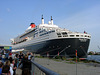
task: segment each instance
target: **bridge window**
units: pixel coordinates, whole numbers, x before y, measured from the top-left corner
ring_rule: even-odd
[[[67,33],[65,32],[62,33],[63,37],[68,37]]]
[[[61,33],[57,33],[58,37],[61,37]]]

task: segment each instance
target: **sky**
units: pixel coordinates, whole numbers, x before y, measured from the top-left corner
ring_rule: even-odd
[[[10,41],[11,38],[14,38],[19,35],[23,33],[29,27],[30,23],[36,23],[34,24],[39,25],[41,22],[41,17],[43,14],[44,18],[44,22],[47,23],[50,21],[50,17],[52,16],[55,24],[62,28],[65,28],[72,31],[83,32],[85,31],[91,35],[90,45],[89,47],[89,51],[95,51],[100,52],[100,49],[97,47],[100,46],[100,0],[0,0],[0,44],[5,45],[9,45],[11,44]]]

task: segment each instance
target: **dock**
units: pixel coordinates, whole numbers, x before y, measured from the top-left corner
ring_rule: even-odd
[[[16,69],[16,75],[22,75],[22,70],[20,69]]]
[[[78,62],[77,65],[77,72],[76,69],[76,63],[74,62],[69,61],[57,60],[45,58],[35,58],[35,62],[53,71],[59,74],[60,75],[100,75],[100,64],[94,63],[88,63]],[[21,75],[22,74],[22,70],[21,69],[17,69],[16,71],[16,75]],[[38,70],[38,73],[34,75],[39,75],[41,74],[38,74],[39,72]],[[41,75],[45,75],[46,74],[42,74]]]
[[[35,62],[39,63],[41,65],[54,71],[55,72],[56,72],[61,75],[77,75],[75,74],[80,75],[100,75],[100,64],[94,63],[95,64],[91,63],[87,63],[79,62],[77,64],[77,71],[76,68],[76,63],[75,62],[67,61],[60,60],[56,60],[45,58],[35,58]],[[96,65],[98,66],[95,66]]]
[[[77,62],[77,68],[76,66],[76,62],[72,61],[65,61],[60,59],[59,61],[59,59],[55,59],[43,58],[35,58],[34,61],[35,62],[40,65],[55,72],[56,73],[58,73],[60,75],[100,75],[100,64],[99,63],[95,63],[91,62],[89,63]],[[36,70],[32,71],[36,74],[33,75],[45,75],[47,74],[41,74],[41,71],[37,70],[37,67],[34,68]],[[22,75],[22,70],[19,68],[17,68],[16,71],[16,75]],[[31,67],[33,68],[33,66]],[[30,74],[32,75],[34,74]],[[51,73],[50,75],[52,75]]]

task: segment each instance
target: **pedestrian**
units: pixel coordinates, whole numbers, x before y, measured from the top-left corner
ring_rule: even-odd
[[[12,53],[12,59],[15,59],[15,55],[16,54]]]
[[[0,75],[2,74],[3,62],[0,61]]]
[[[19,60],[21,61],[23,59],[24,55],[22,52],[22,50],[19,55]]]
[[[10,74],[13,75],[13,69],[10,64],[11,64],[9,60],[8,59],[5,63],[6,66],[7,64],[10,68]]]
[[[10,66],[6,65],[4,65],[2,69],[2,74],[0,75],[11,75],[10,72]]]
[[[8,59],[10,62],[11,63],[12,63],[12,59],[13,61],[11,54]]]
[[[12,61],[13,67],[13,73],[14,71],[13,75],[16,75],[16,71],[17,65],[15,62],[15,60]]]
[[[29,53],[28,56],[28,60],[32,59],[31,58],[31,53]]]
[[[5,55],[5,59],[8,60],[9,55],[8,50]]]
[[[19,56],[20,55],[16,54],[15,62],[17,66],[18,69],[19,63]]]
[[[5,62],[5,56],[6,55],[2,54],[2,61]]]
[[[28,60],[28,56],[26,55],[25,54],[24,60],[22,62],[23,66],[22,67],[22,74],[24,70],[25,71],[27,68],[29,70],[29,74],[31,74],[31,62],[32,61]]]
[[[9,56],[12,56],[12,53],[10,51]]]
[[[22,75],[31,75],[31,73],[29,69],[27,68],[26,68],[22,70]]]

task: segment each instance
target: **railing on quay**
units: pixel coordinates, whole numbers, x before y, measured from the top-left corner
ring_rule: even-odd
[[[61,75],[57,73],[45,67],[44,67],[41,65],[35,62],[34,59],[31,60],[32,64],[31,75]]]

